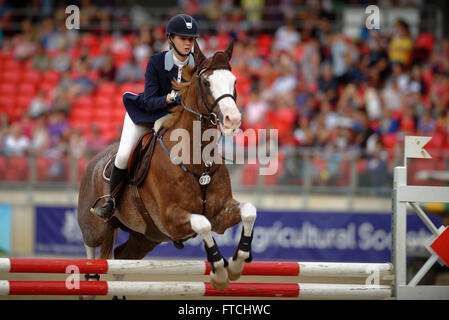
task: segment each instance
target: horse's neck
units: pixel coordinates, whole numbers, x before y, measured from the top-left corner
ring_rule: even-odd
[[[165,143],[171,151],[173,146],[177,145],[179,151],[179,144],[182,144],[182,150],[188,150],[190,155],[189,163],[184,164],[193,168],[199,166],[203,169],[204,165],[204,160],[202,157],[203,150],[209,142],[207,141],[202,142],[202,138],[204,131],[209,128],[207,125],[209,120],[200,120],[198,116],[186,110],[183,110],[177,122],[169,129],[165,135],[164,143]],[[184,102],[186,106],[200,113],[202,113],[197,106],[200,102],[196,99],[195,95],[190,95],[188,91]],[[170,136],[172,132],[177,129],[183,129],[178,131],[174,138],[175,141],[171,141]],[[182,137],[180,142],[178,132],[181,132]]]

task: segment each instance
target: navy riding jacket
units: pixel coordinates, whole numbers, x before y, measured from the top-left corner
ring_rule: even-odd
[[[176,106],[176,103],[167,104],[166,97],[172,90],[171,81],[177,78],[178,72],[178,67],[174,64],[173,55],[173,51],[171,50],[152,55],[147,64],[145,75],[145,87],[143,93],[138,94],[127,92],[123,94],[123,102],[128,114],[134,123],[152,123],[169,113],[170,108]],[[194,67],[194,59],[192,54],[190,54],[188,64]]]

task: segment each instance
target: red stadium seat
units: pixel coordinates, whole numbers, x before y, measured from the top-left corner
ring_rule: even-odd
[[[386,134],[383,136],[382,137],[382,141],[386,149],[392,149],[396,146],[397,140],[397,134],[395,133],[389,133],[391,134]]]
[[[115,82],[104,82],[99,85],[97,89],[97,95],[108,96],[112,96],[116,93],[117,89]]]
[[[9,71],[5,71],[2,75],[2,81],[4,82],[6,81],[10,83],[16,83],[20,82],[22,77],[20,71],[21,70],[16,71],[12,71],[8,70]]]
[[[136,92],[136,87],[135,83],[125,83],[121,85],[120,85],[119,89],[119,93],[122,95],[126,92],[138,93],[140,92]]]
[[[73,103],[72,107],[77,109],[84,108],[82,109],[87,109],[89,110],[93,108],[93,106],[94,106],[92,97],[87,95],[83,95],[85,96],[81,96],[77,97]]]
[[[5,180],[6,172],[8,168],[8,160],[6,156],[0,156],[0,181],[4,181]]]
[[[418,48],[424,49],[430,52],[430,51],[434,50],[433,49],[435,38],[433,34],[428,32],[423,32],[419,34],[415,41],[415,45],[417,49]]]
[[[10,182],[15,181],[27,181],[29,178],[29,167],[28,162],[26,157],[10,157],[8,160],[8,169],[5,174],[5,180]]]
[[[47,98],[49,95],[54,89],[57,85],[57,83],[50,82],[44,81],[46,82],[41,82],[38,87],[38,89],[43,90],[45,93]]]
[[[243,168],[241,178],[242,176],[242,184],[247,186],[252,185],[257,185],[258,183],[258,175],[259,177],[258,169],[258,165],[256,164],[245,164]]]
[[[59,82],[61,76],[60,72],[53,70],[48,70],[43,73],[43,81],[51,83],[55,83]]]
[[[17,96],[16,101],[16,107],[22,110],[27,109],[30,105],[31,101],[34,99],[34,95],[20,95],[22,96]]]
[[[91,109],[83,108],[73,108],[70,113],[69,117],[70,121],[86,122],[87,123],[91,121],[92,117],[92,111]]]
[[[95,109],[100,108],[105,108],[112,109],[113,107],[113,98],[109,95],[97,95],[97,96],[93,98],[94,103],[94,107]]]
[[[29,82],[22,82],[18,84],[17,89],[17,94],[20,96],[35,96],[37,92],[37,88],[35,83]]]
[[[15,84],[6,82],[7,81],[2,81],[2,82],[0,85],[0,95],[5,96],[14,96],[16,92],[17,88],[17,87]]]
[[[0,96],[0,112],[6,112],[10,118],[14,114],[14,110],[16,106],[15,103],[15,96]]]
[[[14,59],[6,59],[3,64],[4,70],[5,70],[12,73],[20,73],[22,67],[20,62]]]
[[[107,106],[96,106],[92,111],[92,120],[94,121],[105,122],[109,122],[111,121],[113,117],[113,113],[111,108]]]
[[[22,73],[22,81],[25,81],[29,83],[37,84],[42,80],[42,76],[40,72],[35,70],[28,70]]]

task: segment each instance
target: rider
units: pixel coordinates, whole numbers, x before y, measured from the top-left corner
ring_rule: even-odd
[[[102,206],[90,210],[95,214],[107,220],[113,215],[127,176],[127,165],[133,146],[142,135],[152,129],[155,121],[169,113],[169,109],[179,104],[179,97],[172,88],[171,81],[175,78],[178,82],[182,81],[182,68],[187,65],[194,66],[194,59],[191,50],[194,44],[194,40],[199,37],[198,22],[192,17],[185,14],[178,14],[169,20],[166,27],[166,36],[171,50],[152,55],[147,64],[145,76],[145,87],[143,93],[137,94],[126,92],[122,98],[127,112],[125,116],[121,139],[112,170],[110,181],[110,194],[105,196],[109,199]],[[117,192],[113,197],[113,191]]]

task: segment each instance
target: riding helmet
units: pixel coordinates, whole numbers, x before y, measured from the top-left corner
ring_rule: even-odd
[[[171,18],[168,22],[166,28],[166,36],[173,35],[186,36],[191,37],[195,37],[195,38],[199,37],[198,27],[198,23],[194,18],[189,15],[185,14],[178,14]]]

